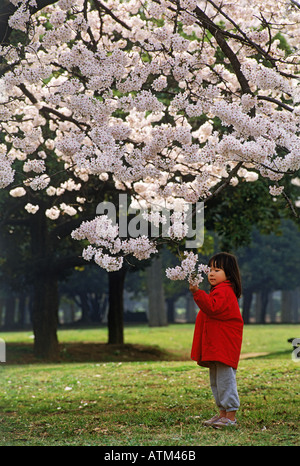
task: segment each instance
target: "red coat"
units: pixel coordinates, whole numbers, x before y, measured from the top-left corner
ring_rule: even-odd
[[[201,290],[197,290],[193,295],[194,300],[200,309],[196,318],[194,334],[191,354],[191,358],[196,361],[199,365],[209,367],[211,361],[218,361],[237,369],[241,349],[243,329],[243,321],[236,296],[229,281],[224,281],[213,288],[209,294]]]

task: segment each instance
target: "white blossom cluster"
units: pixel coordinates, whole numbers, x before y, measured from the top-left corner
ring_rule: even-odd
[[[72,237],[77,240],[87,239],[90,244],[83,252],[83,256],[87,261],[94,259],[97,264],[109,271],[115,271],[120,269],[123,264],[123,256],[132,255],[140,260],[147,259],[153,254],[157,253],[156,245],[146,236],[141,236],[137,238],[131,238],[122,240],[118,236],[118,226],[113,224],[112,220],[105,215],[101,215],[90,221],[83,222],[80,227],[72,232]]]
[[[36,6],[35,0],[10,0],[17,9],[9,20],[9,27],[28,33],[28,44],[0,46],[0,55],[7,68],[0,78],[0,128],[6,142],[0,146],[0,187],[9,189],[12,197],[24,197],[29,190],[48,196],[50,203],[44,214],[54,222],[62,215],[73,216],[84,210],[84,186],[95,179],[101,184],[113,183],[115,191],[128,191],[140,202],[145,202],[146,206],[172,204],[178,199],[190,203],[204,200],[214,192],[214,187],[229,176],[238,164],[239,169],[230,183],[236,184],[242,179],[251,182],[262,176],[270,179],[270,196],[281,195],[283,188],[278,184],[284,174],[296,172],[300,167],[299,125],[300,121],[299,60],[300,10],[288,0],[274,1],[242,0],[238,2],[195,0],[159,0],[144,2],[139,0],[88,2],[81,0],[59,0],[31,17],[29,7]],[[98,218],[74,232],[74,239],[87,239],[90,244],[83,253],[86,259],[93,259],[102,266],[113,271],[122,265],[122,255],[132,254],[140,260],[156,252],[155,245],[146,237],[121,240],[116,229],[103,221],[100,231]],[[220,61],[218,40],[205,30],[210,21],[225,28],[228,55]],[[175,212],[169,235],[174,239],[183,240],[188,233],[183,213]],[[10,188],[16,177],[15,164],[23,167],[23,177],[18,187]],[[193,258],[192,254],[186,257],[185,267],[177,270],[178,276],[185,273]],[[31,214],[37,212],[40,206],[27,203],[24,208]],[[163,222],[163,216],[153,215],[147,219],[157,225]],[[73,196],[73,201],[66,200],[65,195]],[[62,169],[66,176],[62,182]]]
[[[193,285],[197,285],[202,282],[204,278],[203,274],[209,274],[209,267],[203,264],[198,264],[198,255],[192,252],[184,252],[184,259],[182,260],[180,265],[173,268],[166,268],[166,275],[169,279],[174,280],[183,280],[187,279],[188,282]]]
[[[26,160],[24,163],[23,168],[24,172],[30,172],[32,171],[36,173],[43,173],[46,169],[45,162],[42,160],[38,160],[34,159],[36,160]]]

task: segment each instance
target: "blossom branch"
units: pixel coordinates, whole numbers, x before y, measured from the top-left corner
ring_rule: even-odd
[[[201,23],[214,37],[221,49],[225,55],[229,60],[235,72],[237,78],[241,86],[242,92],[251,94],[250,85],[241,71],[241,66],[236,54],[235,54],[226,41],[224,37],[224,33],[221,28],[214,24],[206,14],[197,6],[195,10],[197,16]]]
[[[272,97],[260,95],[257,95],[257,99],[259,100],[263,100],[271,102],[289,111],[289,112],[293,112],[294,111],[293,107],[290,106],[286,104],[279,100]]]
[[[99,0],[93,0],[96,8],[99,12],[101,8],[103,10],[118,23],[126,29],[130,31],[131,29],[123,20],[119,18],[112,12],[110,8],[109,8]]]
[[[88,127],[88,125],[87,124],[83,122],[79,122],[75,119],[69,116],[64,115],[56,109],[52,109],[51,107],[43,106],[41,105],[39,109],[40,113],[44,116],[46,116],[52,113],[53,115],[57,116],[60,120],[64,121],[68,121],[72,123],[76,126],[81,129],[83,127]],[[34,95],[29,91],[23,83],[22,82],[19,86],[23,93],[31,102],[32,103],[36,105],[38,102]]]

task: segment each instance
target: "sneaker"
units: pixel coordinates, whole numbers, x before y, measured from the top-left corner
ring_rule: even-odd
[[[236,426],[237,424],[236,420],[233,421],[225,417],[222,417],[216,420],[216,421],[212,423],[212,427],[219,429],[222,428],[230,426]]]
[[[215,415],[210,419],[203,422],[204,425],[207,426],[211,426],[212,424],[220,419],[220,416],[217,414]]]

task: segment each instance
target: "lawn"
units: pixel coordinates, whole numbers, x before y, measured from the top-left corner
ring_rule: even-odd
[[[202,421],[214,414],[215,409],[209,385],[208,370],[197,366],[189,357],[193,326],[187,324],[157,328],[140,325],[125,328],[125,341],[141,351],[148,344],[152,349],[137,361],[128,360],[119,348],[113,348],[111,359],[106,353],[104,358],[95,359],[85,351],[85,358],[81,357],[80,362],[72,359],[72,345],[90,350],[90,344],[105,343],[107,338],[107,329],[60,330],[58,335],[65,357],[58,363],[25,362],[16,363],[22,346],[27,352],[31,352],[32,338],[31,332],[0,333],[7,344],[7,363],[0,364],[0,446],[187,446],[299,446],[299,411],[300,363],[292,361],[292,346],[286,339],[300,336],[300,325],[287,325],[245,326],[241,361],[237,375],[241,406],[238,416],[238,426],[230,430],[220,431],[202,426]],[[14,359],[9,363],[11,350]]]

